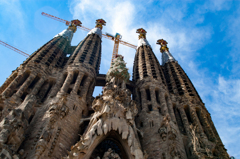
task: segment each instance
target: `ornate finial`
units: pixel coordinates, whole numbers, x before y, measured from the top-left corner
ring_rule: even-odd
[[[142,39],[140,38],[146,39],[146,34],[147,32],[142,28],[138,28],[140,29],[137,29],[136,33],[137,33],[141,34],[139,35],[139,39]]]
[[[99,28],[102,30],[103,24],[105,27],[106,23],[103,19],[97,19],[96,22],[96,26],[94,27]]]
[[[130,77],[129,73],[128,72],[128,67],[127,69],[126,64],[123,59],[125,57],[121,56],[123,55],[117,54],[115,59],[113,61],[110,68],[107,73],[106,77],[106,81],[109,81],[114,78],[117,79],[119,79],[123,81],[128,81]]]
[[[158,39],[156,44],[162,45],[161,46],[160,50],[162,54],[164,52],[166,51],[170,51],[169,50],[167,46],[168,43],[164,40],[163,39],[159,39],[159,41]]]
[[[82,24],[80,20],[76,19],[77,20],[72,20],[70,24],[67,20],[66,25],[70,27],[67,28],[71,30],[75,33],[77,29],[77,26],[81,26],[81,24]]]

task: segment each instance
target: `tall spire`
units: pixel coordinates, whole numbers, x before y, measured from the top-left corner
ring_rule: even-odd
[[[71,41],[73,36],[73,33],[75,33],[77,29],[77,26],[81,26],[82,22],[77,19],[78,20],[72,20],[70,24],[68,22],[65,24],[69,26],[69,27],[61,32],[61,33],[58,34],[54,37],[58,37],[61,36],[65,38],[69,41]]]
[[[137,49],[138,48],[141,46],[146,45],[150,46],[150,45],[147,40],[146,37],[146,32],[147,34],[146,30],[142,29],[144,28],[141,28],[137,29],[136,33],[139,33],[138,39],[139,37]]]
[[[88,35],[91,34],[95,34],[99,35],[100,39],[102,36],[102,30],[103,24],[105,27],[106,23],[103,19],[98,19],[96,20],[96,24],[95,28],[92,29],[88,34]]]
[[[159,39],[157,42],[157,44],[161,45],[160,51],[162,54],[162,65],[163,65],[168,62],[176,61],[175,59],[169,51],[168,47],[167,46],[168,43],[164,40],[163,39]]]

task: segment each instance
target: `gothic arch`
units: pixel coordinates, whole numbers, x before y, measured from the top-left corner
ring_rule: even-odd
[[[131,153],[130,147],[128,144],[126,139],[122,139],[121,134],[117,131],[112,130],[105,135],[104,134],[97,136],[96,134],[96,136],[92,138],[93,143],[88,147],[85,148],[85,147],[79,152],[76,148],[75,151],[73,147],[72,152],[78,153],[77,159],[94,159],[99,155],[102,159],[102,152],[98,152],[96,149],[105,141],[109,140],[111,141],[118,146],[121,153],[122,158],[127,159],[135,159],[135,158]],[[80,145],[77,147],[81,147]],[[74,156],[73,158],[75,159]]]
[[[124,140],[122,139],[120,134],[116,131],[111,131],[106,135],[102,135],[100,138],[100,140],[96,141],[95,148],[92,148],[92,152],[90,158],[88,159],[95,159],[98,155],[101,159],[102,158],[104,154],[108,149],[108,148],[112,148],[122,159],[130,159],[135,158],[131,155],[130,148],[127,143],[127,140]]]

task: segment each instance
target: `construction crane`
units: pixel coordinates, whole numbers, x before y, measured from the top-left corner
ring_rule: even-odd
[[[120,40],[122,37],[119,33],[115,33],[117,34],[114,36],[108,33],[106,33],[107,36],[112,38],[113,41],[114,39],[114,45],[112,57],[111,64],[118,53],[118,51]]]
[[[137,49],[137,46],[134,45],[129,43],[122,40],[121,41],[122,36],[118,33],[117,32],[115,36],[114,36],[108,33],[104,34],[102,34],[103,37],[110,40],[114,41],[114,44],[112,57],[111,64],[112,62],[118,53],[119,44],[122,44],[131,48],[136,49]],[[65,20],[52,15],[48,14],[44,12],[40,13],[44,16],[45,16],[58,21],[67,24],[65,25],[69,25],[70,23],[70,21]],[[88,28],[81,25],[82,26],[78,26],[78,28],[79,28],[86,31],[90,31],[91,29]]]
[[[0,44],[18,53],[26,57],[29,57],[30,55],[12,46],[0,40]]]

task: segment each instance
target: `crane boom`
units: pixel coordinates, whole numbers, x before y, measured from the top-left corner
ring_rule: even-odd
[[[102,34],[103,37],[110,40],[114,41],[114,45],[112,57],[111,64],[118,53],[119,44],[121,44],[127,46],[136,50],[137,48],[138,47],[134,45],[129,43],[119,39],[121,39],[121,37],[120,37],[115,36],[115,37],[111,35],[106,33],[107,34]],[[70,24],[70,22],[66,20],[62,19],[52,15],[42,12],[41,14],[52,19],[62,22],[68,24],[66,25]],[[88,28],[83,26],[78,26],[78,28],[79,28],[86,31],[90,31],[91,29]],[[116,36],[118,34],[117,32]],[[120,36],[120,34],[118,35]]]
[[[58,21],[66,24],[70,24],[70,22],[66,20],[62,19],[52,15],[48,14],[44,12],[40,13],[44,16],[45,16]],[[137,46],[134,45],[129,43],[122,40],[120,40],[119,43],[125,45],[134,49],[138,48],[137,47]],[[88,28],[83,26],[78,26],[78,28],[79,28],[86,31],[90,31],[91,29]],[[114,41],[114,40],[113,38],[106,35],[107,34],[102,34],[103,37],[110,40]]]
[[[0,40],[0,44],[18,53],[26,57],[29,57],[30,55],[12,46]]]

